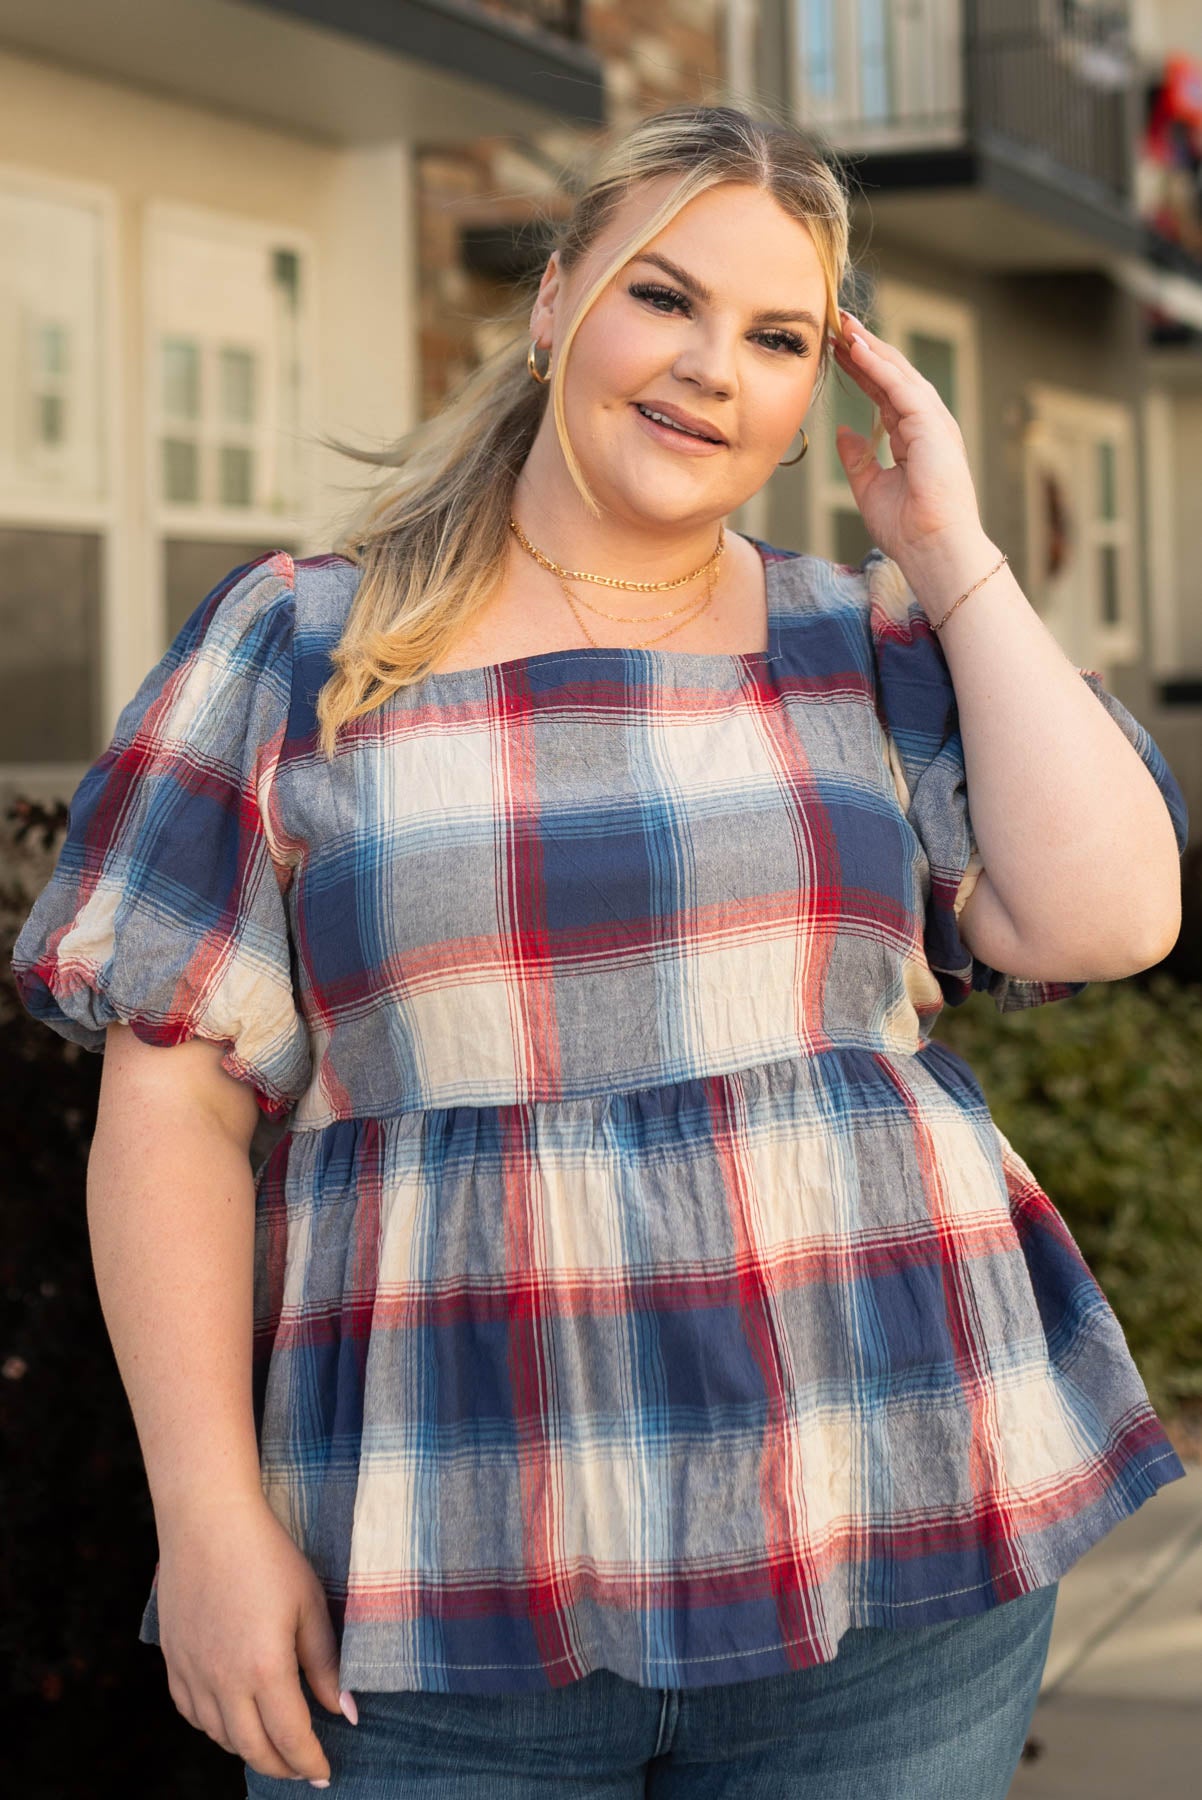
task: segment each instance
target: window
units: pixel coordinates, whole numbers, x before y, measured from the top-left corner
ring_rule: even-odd
[[[153,526],[157,555],[160,645],[166,646],[203,597],[233,569],[268,550],[293,549],[305,538],[309,480],[304,430],[312,362],[307,297],[311,257],[306,242],[256,221],[195,209],[163,205],[150,208],[147,227],[149,444],[154,495]]]
[[[99,533],[0,527],[0,632],[5,650],[0,663],[0,764],[48,764],[90,760],[98,733],[98,684],[102,566],[102,541]]]
[[[1119,565],[1119,544],[1107,531],[1118,523],[1116,483],[1117,447],[1113,441],[1103,439],[1095,443],[1095,463],[1099,567],[1100,623],[1107,628],[1122,624]]]
[[[1033,385],[1026,392],[1029,420],[1024,439],[1028,533],[1026,591],[1067,655],[1080,666],[1102,668],[1132,661],[1139,653],[1134,535],[1135,489],[1133,423],[1127,407],[1074,391]]]
[[[101,628],[112,525],[107,373],[111,368],[106,337],[112,321],[106,282],[112,221],[108,197],[95,191],[12,168],[0,171],[0,415],[0,762],[8,780],[24,781],[35,765],[51,770],[91,759],[101,732],[102,682]]]
[[[836,445],[835,434],[839,424],[846,424],[862,435],[868,435],[872,429],[873,407],[861,390],[832,363],[826,390],[831,396],[830,407],[819,428],[823,439],[823,480],[818,497],[825,510],[824,530],[820,531],[819,542],[825,541],[825,553],[832,561],[856,567],[873,544],[851,494]],[[880,327],[873,313],[866,308],[860,315],[870,330],[879,333]],[[887,444],[884,448],[885,461],[889,461]]]
[[[801,65],[804,90],[810,97],[834,100],[836,93],[836,29],[835,0],[802,0]]]
[[[150,282],[153,348],[151,429],[156,442],[157,494],[164,534],[197,537],[197,528],[244,539],[248,531],[272,535],[273,519],[294,526],[304,508],[305,469],[301,436],[306,361],[303,252],[252,222],[163,208],[153,209],[149,232]]]
[[[800,123],[821,130],[837,147],[850,149],[960,141],[964,135],[963,8],[960,0],[908,0],[904,7],[892,0],[793,0],[791,13],[794,44],[793,105]]]
[[[45,320],[35,329],[30,364],[30,386],[33,403],[32,439],[39,448],[58,450],[67,442],[69,414],[69,326],[63,321]]]
[[[105,448],[102,431],[102,247],[104,221],[98,206],[0,178],[0,228],[5,252],[0,261],[0,391],[9,397],[0,409],[0,496],[7,511],[25,503],[87,503],[105,496]]]
[[[257,474],[263,460],[256,461],[258,354],[255,349],[165,336],[161,342],[162,419],[161,453],[162,496],[168,504],[214,504],[223,507],[251,508],[259,504]]]
[[[200,348],[196,343],[164,336],[161,346],[162,403],[164,430],[161,439],[162,465],[162,492],[167,501],[177,503],[196,503],[200,497]]]
[[[893,85],[895,62],[890,30],[891,10],[888,0],[858,0],[858,10],[862,115],[865,119],[878,120],[891,118],[894,110]]]

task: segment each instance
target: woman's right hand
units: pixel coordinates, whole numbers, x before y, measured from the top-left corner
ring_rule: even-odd
[[[339,1712],[339,1653],[325,1595],[316,1573],[260,1494],[194,1505],[157,1522],[159,1546],[157,1589],[160,1639],[172,1701],[187,1720],[261,1775],[329,1782],[329,1763],[315,1732],[298,1674],[301,1669],[317,1697],[333,1712]]]

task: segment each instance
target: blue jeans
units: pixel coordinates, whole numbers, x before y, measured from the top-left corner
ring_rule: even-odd
[[[507,1695],[458,1695],[431,1691],[357,1692],[358,1727],[326,1711],[302,1679],[316,1731],[331,1765],[329,1800],[907,1800],[1004,1800],[1021,1757],[1048,1653],[1058,1582],[972,1616],[912,1629],[855,1628],[844,1635],[832,1662],[731,1684],[663,1689],[641,1687],[603,1668],[553,1691]],[[314,1793],[306,1782],[261,1776],[245,1765],[249,1800]]]

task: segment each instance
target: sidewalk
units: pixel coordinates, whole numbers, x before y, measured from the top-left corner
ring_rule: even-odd
[[[1161,1489],[1085,1554],[1061,1580],[1050,1649],[1037,1708],[1027,1737],[1039,1754],[1023,1758],[1010,1790],[1010,1800],[1191,1800],[1202,1792],[1202,1464],[1187,1462],[1187,1476]]]

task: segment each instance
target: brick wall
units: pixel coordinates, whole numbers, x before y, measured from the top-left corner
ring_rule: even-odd
[[[424,417],[437,410],[453,388],[497,339],[496,316],[509,310],[516,295],[515,279],[522,265],[540,267],[544,258],[538,249],[538,222],[559,215],[565,206],[563,181],[594,141],[588,133],[560,126],[522,140],[489,138],[418,152],[421,402]],[[586,0],[587,39],[604,64],[609,124],[620,129],[651,112],[683,100],[720,101],[723,0]],[[514,233],[519,234],[519,254],[510,247]]]

